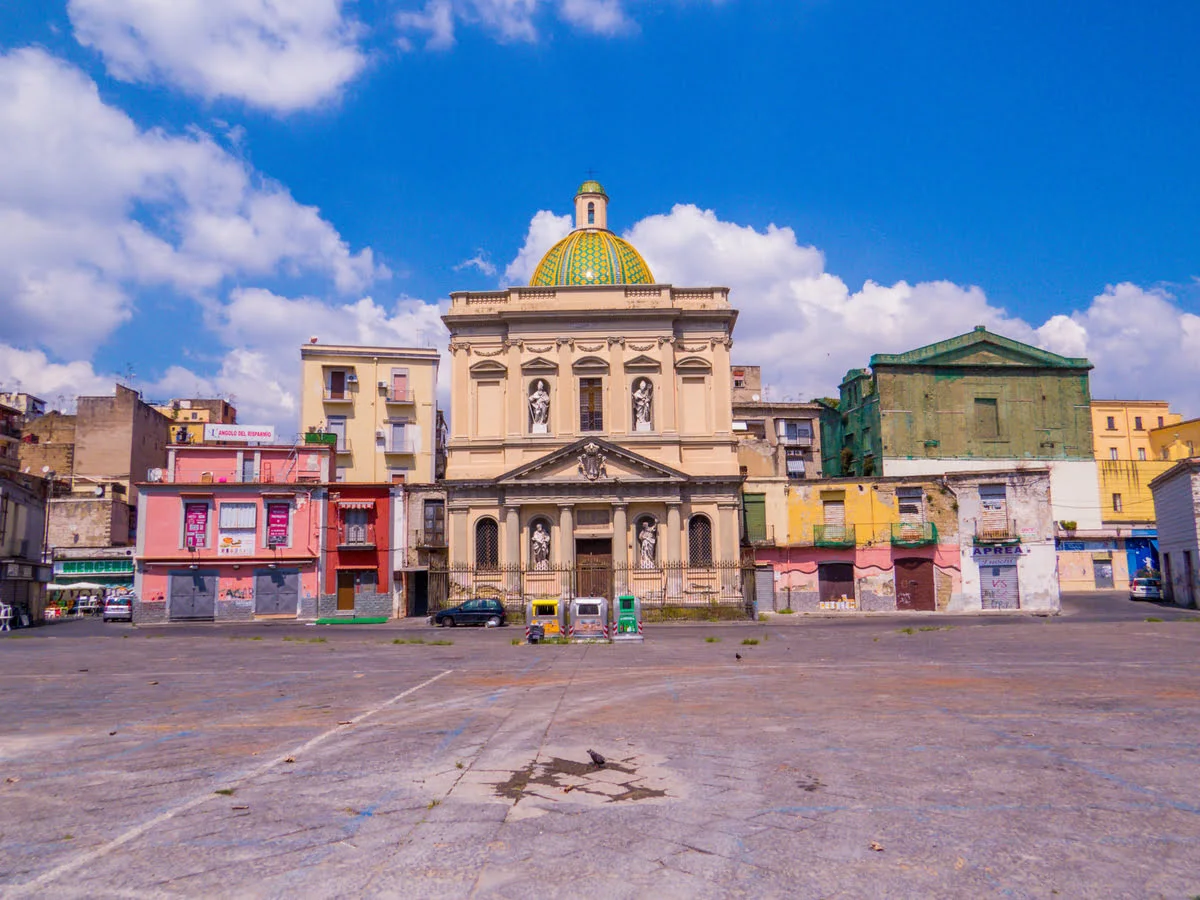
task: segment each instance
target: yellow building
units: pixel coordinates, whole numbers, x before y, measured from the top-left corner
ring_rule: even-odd
[[[454,293],[444,321],[450,331],[452,418],[446,463],[451,562],[480,572],[506,567],[573,572],[577,562],[590,573],[584,590],[612,597],[629,568],[660,586],[640,596],[684,602],[740,596],[738,577],[741,478],[732,428],[730,346],[736,316],[724,287],[680,288],[655,282],[645,261],[632,246],[607,229],[607,196],[599,183],[588,181],[577,191],[575,229],[545,254],[528,286],[483,293]],[[709,576],[704,586],[662,575],[664,565],[712,569],[721,563],[734,570],[728,584]],[[505,597],[515,604],[521,598],[510,588]]]
[[[1152,451],[1150,435],[1152,430],[1178,423],[1182,417],[1169,411],[1167,401],[1092,400],[1091,405],[1093,428],[1094,453],[1096,460],[1118,460],[1144,461],[1158,458]]]
[[[440,354],[434,349],[320,345],[314,340],[301,348],[302,372],[301,425],[303,432],[318,431],[336,435],[336,480],[340,482],[385,483],[432,483],[436,476],[437,422],[436,389]]]
[[[1149,435],[1151,458],[1161,460],[1176,461],[1196,456],[1200,445],[1200,418],[1183,421],[1180,416],[1174,416],[1175,421],[1166,423],[1163,427],[1154,428]]]
[[[236,409],[227,401],[217,398],[209,399],[175,399],[166,404],[153,406],[155,410],[171,420],[170,435],[170,442],[174,444],[199,444],[204,442],[204,426],[209,423],[218,424],[236,424]]]

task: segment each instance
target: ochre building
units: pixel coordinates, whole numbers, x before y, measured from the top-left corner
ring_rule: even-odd
[[[575,230],[545,253],[528,286],[486,293],[454,293],[444,321],[450,332],[452,407],[446,474],[451,563],[477,571],[518,568],[535,572],[588,566],[617,572],[588,586],[588,592],[609,594],[627,588],[625,571],[649,573],[676,566],[702,569],[737,563],[740,539],[740,474],[731,414],[730,349],[736,314],[723,287],[683,288],[657,283],[638,251],[607,228],[607,195],[597,182],[587,181],[575,197]],[[735,589],[692,585],[684,581],[663,589],[698,598]]]

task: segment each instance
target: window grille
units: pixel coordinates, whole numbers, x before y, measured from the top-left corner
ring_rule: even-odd
[[[602,406],[602,378],[579,378],[580,416],[580,431],[603,431]]]
[[[712,529],[711,522],[706,515],[697,514],[690,518],[688,527],[689,549],[689,564],[693,566],[712,566]]]
[[[493,519],[481,519],[477,524],[475,529],[476,545],[476,568],[485,569],[493,569],[498,567],[498,523]]]
[[[221,503],[219,510],[219,527],[223,529],[253,529],[256,524],[256,517],[257,505],[253,503]]]
[[[342,512],[345,529],[345,544],[368,544],[368,510],[362,509],[347,509]]]

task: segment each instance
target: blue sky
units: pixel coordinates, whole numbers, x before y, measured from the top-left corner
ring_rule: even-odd
[[[291,0],[283,14],[264,0],[10,0],[0,10],[0,200],[0,385],[34,390],[51,400],[111,389],[112,377],[133,370],[135,384],[156,398],[206,392],[232,395],[244,421],[295,422],[298,343],[311,333],[333,340],[444,346],[436,305],[452,289],[485,289],[520,279],[565,225],[573,189],[592,169],[611,194],[610,225],[633,238],[662,282],[728,284],[741,311],[734,358],[763,364],[773,391],[803,398],[834,391],[838,376],[876,352],[900,351],[983,324],[1056,351],[1093,359],[1096,396],[1165,397],[1193,416],[1200,373],[1200,175],[1194,161],[1200,140],[1200,6],[1194,3],[1014,2],[994,4],[736,0]]]

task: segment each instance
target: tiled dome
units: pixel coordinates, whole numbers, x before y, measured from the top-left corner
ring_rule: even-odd
[[[577,229],[554,245],[544,256],[535,270],[530,282],[531,286],[654,284],[654,279],[644,259],[631,244],[609,231],[600,229]]]

